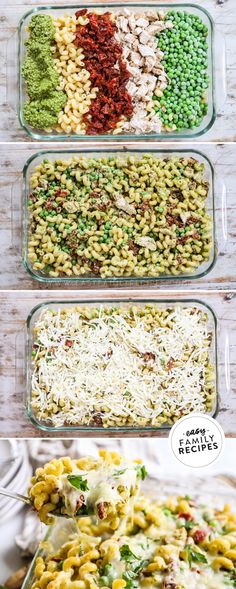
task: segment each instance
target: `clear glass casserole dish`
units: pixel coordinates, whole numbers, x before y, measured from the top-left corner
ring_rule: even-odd
[[[177,299],[173,298],[163,299],[154,298],[140,299],[131,298],[127,300],[114,298],[115,299],[102,298],[91,301],[81,300],[53,301],[42,303],[33,308],[27,319],[26,326],[25,358],[26,386],[26,403],[28,416],[32,423],[41,430],[54,432],[67,431],[67,432],[74,431],[103,433],[116,432],[119,434],[123,432],[132,432],[134,433],[154,431],[168,431],[176,419],[173,418],[172,423],[159,426],[119,426],[106,426],[93,424],[83,425],[72,425],[65,422],[63,425],[57,426],[48,423],[49,420],[39,419],[35,411],[32,406],[33,399],[32,392],[32,381],[33,369],[32,354],[35,341],[34,334],[34,329],[38,319],[42,311],[49,308],[54,310],[70,308],[76,306],[82,306],[86,303],[86,307],[91,308],[104,305],[110,308],[129,307],[135,304],[142,308],[149,303],[161,309],[182,307],[180,308],[189,308],[194,307],[207,314],[207,326],[211,333],[211,337],[209,347],[209,361],[213,368],[212,388],[215,394],[212,393],[212,405],[211,410],[204,412],[216,418],[219,408],[218,377],[217,331],[217,318],[212,308],[208,305],[196,299]]]
[[[149,498],[164,501],[169,497],[177,500],[178,496],[185,497],[190,497],[206,508],[222,509],[226,503],[234,514],[235,510],[236,494],[235,485],[235,481],[229,477],[227,481],[228,485],[223,484],[221,480],[221,476],[193,476],[191,480],[185,476],[178,474],[178,481],[170,478],[161,476],[160,479],[147,478],[142,485],[142,493]],[[22,585],[22,589],[30,589],[35,581],[35,571],[36,559],[39,557],[47,557],[56,552],[76,533],[76,529],[72,520],[67,520],[62,518],[58,518],[54,526],[51,526],[45,535],[44,540],[44,547],[39,546],[29,569],[26,577]],[[158,467],[158,444],[156,448],[157,458],[157,469]],[[227,587],[234,585],[227,585]]]
[[[96,148],[86,148],[82,150],[67,150],[63,151],[55,150],[46,150],[35,154],[29,158],[24,167],[23,172],[23,200],[22,204],[23,212],[23,259],[25,268],[32,278],[45,283],[55,284],[72,283],[80,284],[83,283],[89,283],[95,286],[99,284],[105,285],[110,283],[114,285],[128,283],[132,285],[138,284],[145,281],[149,283],[172,280],[181,283],[182,280],[195,280],[208,274],[214,266],[217,258],[217,247],[215,217],[215,174],[213,166],[209,158],[197,150],[165,149],[154,148],[150,149],[125,148],[125,150],[121,147],[104,149],[100,147]],[[68,159],[72,156],[78,156],[82,155],[87,158],[93,157],[100,158],[112,156],[118,156],[127,157],[131,154],[140,158],[145,152],[159,158],[181,157],[188,158],[192,157],[205,165],[204,177],[209,183],[208,195],[206,201],[206,209],[211,218],[211,237],[212,245],[210,253],[209,260],[203,262],[191,273],[186,273],[178,275],[169,274],[161,275],[156,277],[148,276],[126,276],[110,277],[103,278],[99,276],[87,275],[77,276],[53,277],[45,275],[42,271],[34,269],[28,255],[28,249],[30,226],[29,211],[27,205],[28,197],[31,191],[30,184],[30,178],[35,167],[41,163],[46,157],[54,161],[58,158]]]
[[[149,139],[168,140],[172,138],[179,139],[195,138],[207,132],[212,126],[216,118],[215,63],[216,44],[214,24],[213,19],[206,9],[201,6],[183,3],[175,4],[164,3],[160,4],[154,1],[149,3],[137,2],[129,2],[122,4],[123,8],[131,8],[136,12],[142,9],[148,9],[181,10],[189,12],[191,14],[199,16],[208,29],[207,44],[208,42],[208,64],[209,86],[207,90],[207,96],[208,112],[203,118],[199,127],[179,131],[143,134],[124,134],[114,135],[110,134],[98,135],[83,135],[60,133],[53,131],[47,134],[46,131],[34,129],[29,126],[24,119],[23,109],[26,98],[24,81],[22,75],[22,66],[25,55],[25,42],[27,35],[25,30],[31,17],[36,13],[47,14],[51,13],[55,16],[60,16],[66,13],[71,14],[81,8],[88,8],[93,9],[101,13],[108,11],[115,12],[121,5],[115,2],[111,4],[104,2],[100,4],[96,2],[91,2],[86,4],[80,5],[41,7],[36,7],[24,15],[20,21],[18,30],[19,36],[18,66],[19,74],[19,104],[18,111],[19,121],[22,127],[33,139],[40,140],[58,141],[67,140],[93,141],[97,139],[104,141],[111,141],[115,139],[120,141]]]

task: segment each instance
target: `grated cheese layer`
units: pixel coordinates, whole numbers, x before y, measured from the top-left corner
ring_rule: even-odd
[[[212,334],[209,328],[208,315],[195,307],[181,306],[165,309],[150,305],[144,306],[130,306],[121,308],[109,307],[90,308],[74,307],[54,311],[49,308],[44,309],[35,326],[35,339],[33,351],[32,394],[32,407],[38,419],[59,427],[65,424],[78,425],[90,425],[107,427],[116,426],[159,426],[165,423],[172,423],[183,415],[194,411],[203,412],[210,411],[214,402],[215,392],[215,375],[211,363]]]

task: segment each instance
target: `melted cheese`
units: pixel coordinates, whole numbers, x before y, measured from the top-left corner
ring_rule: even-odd
[[[230,585],[226,585],[225,572],[223,571],[214,572],[209,566],[205,571],[198,567],[199,573],[191,570],[181,562],[181,570],[174,575],[174,581],[185,589],[224,589]]]
[[[86,490],[77,489],[69,482],[67,474],[62,475],[58,481],[58,489],[66,509],[66,514],[74,517],[78,509],[77,503],[83,495],[83,500],[90,513],[97,513],[97,506],[101,503],[107,503],[115,510],[118,503],[129,502],[128,517],[130,517],[133,507],[133,502],[139,491],[139,486],[137,476],[136,464],[122,463],[119,468],[115,468],[114,465],[110,466],[106,465],[99,468],[88,471],[81,470],[75,467],[71,474],[81,476],[83,480],[86,480],[88,489]],[[124,487],[128,492],[128,498],[124,499],[118,490],[118,487]],[[120,530],[123,528],[121,520],[121,526]],[[126,528],[126,523],[123,524]],[[126,520],[125,516],[123,519]]]

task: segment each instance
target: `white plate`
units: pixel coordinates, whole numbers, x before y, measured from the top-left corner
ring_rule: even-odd
[[[15,439],[9,440],[4,439],[0,441],[0,486],[6,487],[9,482],[15,475],[23,459],[23,455],[25,455],[26,447],[24,441],[13,440]],[[3,461],[14,458],[15,456],[15,460],[8,463],[4,463]]]
[[[5,489],[21,493],[20,489],[22,488],[22,483],[25,482],[25,493],[27,493],[28,486],[30,481],[29,468],[29,463],[27,454],[25,453],[22,463],[18,469],[14,477],[9,482],[5,487]],[[0,496],[0,516],[3,508],[10,502],[11,504],[16,501],[6,496]],[[33,471],[30,467],[30,473]]]
[[[23,483],[25,483],[25,491],[27,495],[28,481],[29,463],[23,463],[13,480],[7,485],[6,490],[13,491],[17,493],[21,493],[20,489],[22,488]],[[10,501],[16,501],[6,496],[0,496],[0,516],[1,514],[2,508]]]
[[[7,501],[5,505],[0,507],[0,528],[3,521],[7,519],[11,518],[17,513],[24,508],[28,509],[23,502],[19,501],[9,498],[9,500],[7,497]],[[23,474],[24,475],[21,479],[21,482],[18,482],[17,491],[21,494],[27,494],[28,482],[32,474],[32,467],[28,464],[26,469]]]

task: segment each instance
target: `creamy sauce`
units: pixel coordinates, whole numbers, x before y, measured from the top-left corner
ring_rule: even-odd
[[[185,571],[179,571],[174,577],[174,582],[181,585],[187,589],[224,589],[229,586],[226,585],[225,572],[221,571],[217,572],[217,573],[209,567],[205,570],[198,569],[200,573],[195,572],[186,567]],[[181,569],[185,566],[181,561]]]
[[[115,509],[116,505],[124,500],[118,490],[118,487],[124,487],[128,492],[129,508],[129,512],[132,511],[133,499],[132,495],[136,496],[139,489],[137,482],[137,472],[134,465],[130,466],[110,467],[108,466],[86,472],[75,468],[71,474],[81,476],[83,481],[87,481],[88,490],[77,489],[68,481],[68,475],[62,475],[59,484],[59,491],[65,505],[67,515],[74,516],[78,510],[79,501],[83,495],[83,502],[91,513],[96,513],[97,506],[101,503],[107,503]]]

